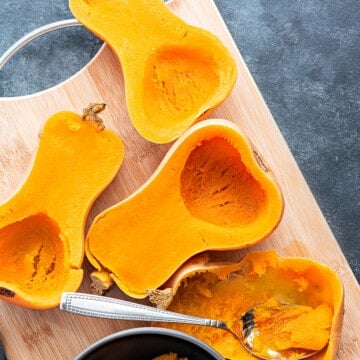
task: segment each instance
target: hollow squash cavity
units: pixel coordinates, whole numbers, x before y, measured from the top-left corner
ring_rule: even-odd
[[[38,213],[4,227],[0,231],[0,252],[2,255],[2,265],[0,268],[0,277],[4,282],[11,283],[16,288],[21,288],[23,292],[30,295],[34,292],[37,292],[39,296],[49,297],[53,297],[56,292],[65,285],[68,275],[69,265],[66,246],[60,236],[60,231],[59,226],[44,213]]]
[[[145,66],[143,94],[144,110],[147,116],[152,123],[160,128],[175,126],[181,121],[183,117],[188,117],[202,110],[201,105],[209,102],[216,93],[219,86],[220,80],[219,68],[209,51],[201,48],[181,47],[172,47],[168,46],[157,50],[150,56]]]
[[[263,170],[256,160],[252,149],[235,124],[226,120],[215,119],[201,121],[186,131],[172,146],[157,169],[144,185],[129,197],[99,214],[89,228],[85,248],[88,259],[97,270],[95,279],[112,279],[125,293],[136,298],[145,298],[149,290],[156,289],[168,279],[184,261],[196,254],[208,250],[222,250],[239,249],[261,241],[272,233],[281,219],[283,208],[282,193],[271,175]]]
[[[181,193],[185,204],[188,210],[196,217],[205,221],[220,225],[245,225],[255,220],[261,212],[262,208],[266,206],[266,194],[260,183],[253,177],[244,164],[239,153],[225,138],[216,137],[209,140],[205,140],[191,152],[187,160],[181,175]]]

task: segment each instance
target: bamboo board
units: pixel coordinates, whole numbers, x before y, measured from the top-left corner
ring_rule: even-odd
[[[243,132],[248,137],[274,174],[284,194],[286,208],[281,224],[272,236],[252,249],[277,249],[282,256],[306,256],[329,265],[341,276],[345,290],[345,314],[341,345],[338,354],[338,360],[354,360],[360,358],[360,314],[358,307],[360,296],[359,286],[339,246],[323,216],[292,155],[264,101],[218,11],[212,0],[173,0],[169,5],[174,12],[190,23],[207,29],[218,35],[233,54],[237,62],[239,75],[234,90],[226,101],[212,114],[211,118],[226,118],[238,124]],[[48,90],[28,96],[13,98],[0,98],[0,203],[12,196],[25,179],[30,169],[38,141],[38,136],[43,124],[50,115],[64,109],[81,113],[82,109],[91,102],[103,100],[108,106],[103,115],[106,125],[121,135],[126,147],[127,153],[123,164],[116,178],[95,203],[88,219],[88,225],[97,213],[123,199],[141,186],[157,167],[170,145],[155,145],[141,138],[132,127],[126,109],[121,65],[107,46],[103,46],[95,58],[83,69],[65,82]],[[119,330],[149,324],[86,318],[64,313],[57,309],[41,311],[23,309],[0,301],[0,333],[9,359],[72,359],[92,342]],[[219,258],[226,260],[234,260],[242,257],[246,251],[220,253]],[[85,277],[80,291],[89,292],[89,281],[90,265],[85,262]],[[115,288],[108,295],[132,301]]]

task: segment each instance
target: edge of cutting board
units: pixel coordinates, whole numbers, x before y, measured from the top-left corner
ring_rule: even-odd
[[[343,254],[296,163],[221,16],[212,0],[173,0],[169,5],[175,13],[190,23],[208,29],[218,35],[233,54],[237,63],[239,76],[234,89],[228,98],[210,117],[227,119],[237,123],[271,170],[283,191],[285,202],[285,211],[281,224],[269,238],[250,250],[276,248],[281,256],[304,256],[329,265],[340,275],[345,288],[345,314],[341,345],[337,357],[342,360],[356,360],[360,351],[360,313],[357,309],[360,297],[359,286]],[[108,105],[103,116],[105,123],[123,138],[126,148],[125,160],[116,178],[94,204],[88,219],[88,225],[97,213],[128,196],[146,181],[158,165],[171,144],[161,145],[150,143],[137,134],[131,124],[126,109],[121,66],[109,47],[104,45],[92,60],[82,69],[64,82],[44,91],[22,97],[0,98],[0,149],[1,153],[0,170],[0,203],[12,196],[24,180],[30,168],[38,140],[37,136],[45,120],[53,113],[64,109],[79,112],[90,102],[105,101]],[[70,359],[91,343],[106,335],[127,328],[144,325],[140,323],[84,318],[64,313],[57,309],[41,311],[19,308],[0,301],[0,310],[5,321],[0,321],[0,331],[9,360],[23,358],[51,359],[61,355],[63,359]],[[235,261],[251,249],[241,251],[214,253],[214,259]],[[85,276],[81,291],[88,292],[90,267],[85,261]],[[118,289],[111,289],[109,296],[127,299]]]

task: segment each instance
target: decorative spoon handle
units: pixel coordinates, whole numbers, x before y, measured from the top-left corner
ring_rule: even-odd
[[[78,293],[64,292],[61,298],[60,309],[72,313],[87,316],[123,320],[148,321],[174,323],[182,323],[200,325],[227,329],[225,322],[181,314],[161,309],[126,301],[97,295],[93,295],[82,293]]]

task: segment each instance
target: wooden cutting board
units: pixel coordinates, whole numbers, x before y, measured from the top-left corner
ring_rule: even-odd
[[[283,191],[286,207],[282,222],[273,235],[252,249],[265,249],[276,248],[282,256],[306,256],[329,265],[341,276],[345,290],[345,313],[344,326],[338,358],[342,360],[360,359],[360,313],[359,309],[360,293],[359,286],[350,268],[288,148],[218,11],[212,0],[174,0],[169,5],[174,12],[191,24],[206,28],[219,36],[233,54],[237,63],[239,75],[235,88],[229,97],[210,117],[225,118],[237,123],[253,144],[274,174]],[[65,82],[53,88],[30,96],[0,99],[0,203],[14,194],[28,174],[37,145],[39,131],[48,117],[57,111],[66,109],[81,113],[83,108],[91,102],[103,100],[107,103],[107,109],[103,114],[106,125],[120,134],[126,146],[127,152],[123,165],[115,180],[95,203],[88,220],[88,225],[98,212],[125,198],[140,186],[153,172],[170,146],[153,144],[141,138],[134,130],[129,120],[125,103],[123,80],[120,64],[108,47],[104,45],[97,55],[85,68]],[[24,309],[0,301],[0,332],[9,360],[28,359],[71,359],[91,343],[114,332],[131,327],[149,325],[144,323],[115,321],[86,318],[64,313],[57,309],[41,311]],[[219,258],[233,260],[241,258],[246,251],[218,253]],[[89,281],[90,265],[85,261],[85,278],[80,291],[89,292]],[[108,295],[132,301],[115,288]]]

